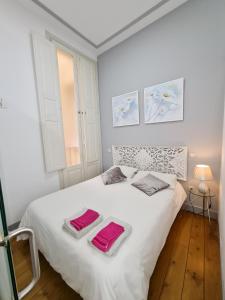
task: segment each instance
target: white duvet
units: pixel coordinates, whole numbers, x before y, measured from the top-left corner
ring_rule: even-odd
[[[26,211],[22,219],[20,226],[32,227],[35,232],[38,247],[55,270],[60,273],[62,277],[68,285],[82,296],[84,300],[147,300],[149,281],[161,250],[165,242],[171,226],[185,199],[186,195],[181,185],[177,183],[175,189],[168,189],[161,191],[150,197],[126,182],[104,186],[100,175],[98,177],[41,198],[33,202]],[[84,207],[91,208],[102,214],[105,218],[111,216],[118,218],[132,225],[132,233],[121,246],[115,256],[109,257],[102,254],[88,244],[87,238],[90,233],[78,240],[63,230],[62,226],[65,218],[82,209]]]

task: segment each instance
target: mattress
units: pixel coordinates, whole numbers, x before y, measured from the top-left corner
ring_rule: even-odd
[[[53,268],[62,276],[63,280],[85,300],[147,300],[149,281],[172,224],[186,197],[186,194],[180,183],[176,184],[175,189],[168,188],[157,193],[150,197],[131,185],[129,181],[105,186],[102,182],[101,175],[89,180],[33,201],[27,209],[21,221],[20,226],[30,227],[34,230],[38,247]],[[62,226],[65,219],[85,207],[96,210],[106,218],[112,216],[122,220],[132,226],[132,232],[114,256],[107,257],[89,245],[87,239],[90,233],[78,240],[63,230]]]

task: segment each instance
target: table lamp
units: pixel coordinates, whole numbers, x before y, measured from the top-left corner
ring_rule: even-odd
[[[199,192],[203,193],[203,194],[207,193],[209,189],[205,181],[208,181],[213,179],[212,172],[210,166],[202,164],[198,164],[197,166],[196,164],[194,171],[194,175],[196,179],[200,180],[200,182],[198,188]]]

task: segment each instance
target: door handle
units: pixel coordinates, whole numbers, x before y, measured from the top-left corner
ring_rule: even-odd
[[[4,243],[8,243],[6,242],[9,241],[13,238],[22,234],[28,235],[29,241],[30,250],[32,267],[32,271],[33,277],[31,282],[22,290],[18,292],[18,298],[21,299],[31,291],[39,279],[40,277],[40,268],[38,252],[36,244],[34,232],[33,230],[29,228],[21,227],[9,233],[9,234],[5,239]]]
[[[4,237],[3,238],[0,231],[0,247],[6,247],[7,246],[7,242]]]

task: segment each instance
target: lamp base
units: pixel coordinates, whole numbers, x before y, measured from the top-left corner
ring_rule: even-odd
[[[199,192],[203,193],[204,194],[208,192],[209,190],[208,186],[207,185],[204,181],[200,181],[198,188]]]

